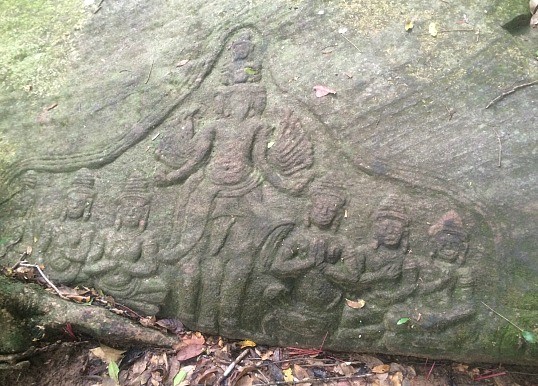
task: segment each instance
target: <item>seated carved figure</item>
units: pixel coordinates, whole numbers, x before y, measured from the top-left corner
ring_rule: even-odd
[[[94,177],[88,169],[81,169],[77,173],[66,196],[65,207],[60,219],[51,223],[41,234],[37,243],[36,259],[44,264],[46,269],[51,272],[51,277],[61,283],[68,284],[85,280],[85,276],[80,274],[81,268],[86,262],[95,233],[95,227],[88,221],[91,215],[91,210],[95,196],[94,185]]]
[[[265,297],[270,299],[276,306],[264,319],[262,325],[265,332],[283,340],[287,334],[302,334],[308,343],[315,343],[328,332],[333,331],[337,326],[343,303],[343,294],[346,288],[357,284],[363,267],[363,261],[346,240],[336,234],[346,199],[343,191],[333,185],[313,183],[312,202],[306,225],[290,227],[289,232],[274,252],[274,259],[270,267],[270,273],[279,280],[272,283],[265,289]]]
[[[403,206],[395,195],[390,195],[381,202],[380,206],[376,212],[373,227],[373,240],[369,247],[365,249],[365,271],[359,281],[359,288],[368,298],[375,299],[377,305],[384,306],[402,301],[416,289],[416,263],[408,254],[409,248],[408,231],[409,219]]]
[[[157,275],[157,265],[155,259],[158,250],[158,246],[153,235],[149,232],[145,231],[150,209],[150,198],[147,192],[147,181],[135,173],[128,180],[120,197],[115,226],[104,230],[100,233],[92,248],[88,263],[83,271],[92,277],[96,287],[113,297],[118,301],[138,311],[148,314],[153,314],[157,312],[167,293],[165,284]]]
[[[474,314],[474,308],[472,304],[473,283],[472,274],[469,267],[464,266],[468,249],[467,235],[464,229],[461,217],[454,211],[449,211],[436,223],[430,227],[429,233],[433,247],[431,259],[420,266],[420,284],[418,288],[418,294],[424,299],[426,307],[418,324],[425,330],[442,330],[470,317]]]
[[[22,176],[20,180],[20,190],[7,201],[3,202],[0,206],[0,258],[4,258],[8,259],[10,264],[18,261],[26,250],[27,246],[32,245],[34,236],[33,232],[35,232],[32,212],[34,208],[36,197],[35,189],[36,185],[36,175],[34,171],[29,171]]]
[[[435,341],[442,340],[441,334],[446,330],[472,317],[475,313],[472,299],[473,293],[473,281],[471,269],[464,266],[468,249],[467,235],[464,229],[461,217],[454,211],[449,211],[430,227],[429,232],[432,249],[431,255],[420,263],[418,286],[414,296],[403,306],[396,307],[386,315],[385,322],[388,331],[384,339],[385,343],[388,347],[399,344],[398,335],[405,339],[410,334],[412,344],[417,347],[428,348],[435,347]],[[397,321],[403,314],[412,318],[412,328],[399,328]],[[473,337],[468,337],[464,340],[469,341]]]
[[[365,269],[355,287],[347,293],[347,297],[354,299],[361,299],[365,301],[365,306],[359,309],[355,309],[348,307],[344,308],[340,325],[335,339],[353,350],[356,339],[373,340],[380,338],[384,333],[383,319],[388,307],[403,301],[413,293],[416,289],[417,269],[415,261],[408,255],[408,217],[403,206],[395,195],[389,195],[380,205],[374,216],[371,245],[361,247],[361,251],[365,259]]]

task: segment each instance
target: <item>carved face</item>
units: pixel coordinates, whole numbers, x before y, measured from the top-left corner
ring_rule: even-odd
[[[82,192],[72,191],[68,193],[66,201],[66,216],[71,219],[77,219],[83,217],[85,209],[92,205],[92,198],[87,194]]]
[[[134,228],[145,227],[145,222],[148,214],[149,208],[145,200],[141,199],[125,199],[121,201],[121,206],[119,210],[119,214],[121,217],[121,226],[129,228]]]
[[[467,245],[458,235],[449,234],[445,233],[441,233],[435,237],[436,249],[435,254],[434,254],[436,258],[451,263],[455,262],[466,253]]]
[[[17,218],[21,218],[25,217],[27,213],[35,203],[35,195],[30,192],[25,192],[14,197],[13,201],[11,203],[10,216]]]
[[[310,212],[310,219],[313,224],[320,228],[329,228],[332,224],[342,206],[341,200],[336,197],[328,195],[317,195],[312,198],[312,204]]]
[[[377,220],[374,225],[374,236],[377,240],[379,245],[383,245],[389,247],[398,247],[404,232],[404,224],[399,219],[389,218],[384,217]]]
[[[242,60],[246,59],[250,53],[252,49],[252,44],[250,41],[246,40],[240,40],[232,44],[232,55],[233,61]]]

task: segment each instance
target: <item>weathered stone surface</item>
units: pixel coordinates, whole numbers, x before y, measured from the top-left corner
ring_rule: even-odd
[[[178,317],[190,327],[230,336],[288,345],[323,345],[327,349],[386,352],[456,359],[534,363],[538,348],[522,339],[519,330],[490,311],[489,305],[526,331],[537,333],[538,302],[536,156],[537,85],[519,89],[485,110],[491,100],[516,83],[537,79],[532,30],[513,36],[500,26],[527,9],[501,0],[492,5],[475,2],[461,7],[442,2],[282,2],[238,4],[234,2],[130,2],[103,3],[97,14],[91,4],[84,10],[80,29],[59,46],[72,49],[67,62],[49,62],[61,76],[53,88],[45,81],[6,74],[3,83],[0,188],[2,207],[1,255],[3,264],[15,262],[31,246],[29,259],[43,264],[49,275],[60,283],[94,285],[137,311]],[[312,90],[318,84],[337,92],[318,99]],[[437,23],[438,37],[427,32],[430,23]],[[414,19],[414,30],[405,32],[405,20]]]

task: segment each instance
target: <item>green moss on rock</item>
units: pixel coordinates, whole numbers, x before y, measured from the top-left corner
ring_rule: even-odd
[[[79,1],[59,0],[7,0],[0,2],[0,33],[2,40],[0,47],[0,78],[4,91],[11,91],[24,89],[40,95],[57,90],[61,87],[61,80],[73,51],[71,40],[71,34],[83,24],[85,20],[91,13],[84,9],[83,3]]]

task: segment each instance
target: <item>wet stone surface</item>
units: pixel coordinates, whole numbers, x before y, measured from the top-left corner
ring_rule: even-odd
[[[529,84],[536,76],[531,29],[515,37],[499,26],[520,9],[471,3],[465,8],[419,1],[401,5],[401,10],[358,7],[363,2],[275,2],[271,5],[200,4],[179,9],[170,2],[140,3],[143,13],[133,3],[103,4],[98,13],[86,8],[86,20],[69,43],[75,49],[64,72],[62,91],[54,93],[36,81],[42,95],[6,76],[0,160],[1,232],[0,261],[7,266],[31,250],[27,259],[43,265],[50,278],[61,284],[94,286],[137,312],[179,318],[191,329],[273,344],[315,346],[344,351],[375,352],[480,361],[531,363],[537,359],[537,346],[522,338],[521,332],[537,333],[536,181],[536,101],[538,86]],[[515,85],[529,83],[486,107],[490,101]],[[336,92],[316,97],[313,87],[322,85]],[[414,19],[414,28],[406,33],[404,24]],[[441,32],[432,37],[431,23]]]

